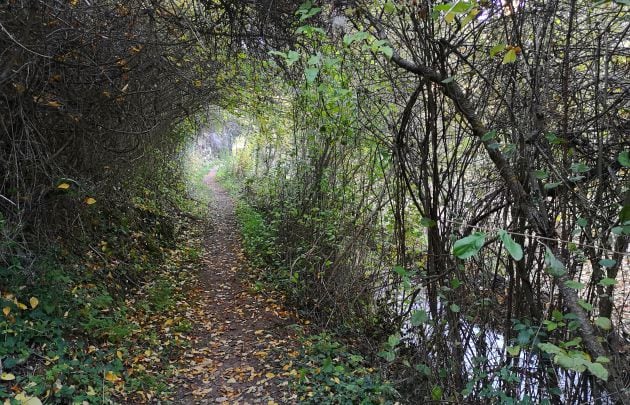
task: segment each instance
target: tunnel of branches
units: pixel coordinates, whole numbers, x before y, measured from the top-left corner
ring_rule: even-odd
[[[82,208],[88,195],[119,210],[129,209],[130,197],[139,189],[159,184],[154,167],[177,161],[217,109],[235,114],[255,128],[240,153],[248,159],[231,161],[252,204],[275,221],[277,251],[268,260],[282,263],[287,274],[299,273],[299,282],[290,283],[288,298],[322,324],[342,325],[367,347],[376,346],[393,332],[403,330],[404,352],[410,362],[449,372],[438,376],[394,363],[387,370],[410,399],[432,384],[419,384],[439,377],[455,398],[467,389],[468,403],[483,402],[484,377],[509,365],[519,379],[500,382],[506,392],[540,399],[540,387],[562,387],[564,397],[553,396],[555,403],[582,403],[596,397],[627,401],[630,319],[628,250],[630,210],[628,157],[630,56],[627,7],[620,1],[594,6],[587,1],[451,2],[443,10],[426,1],[337,1],[333,2],[169,0],[94,1],[74,0],[7,0],[0,7],[0,266],[35,275],[39,257],[54,240],[80,238],[98,222]],[[569,342],[575,339],[591,359],[606,358],[607,381],[536,354],[495,356],[508,341],[522,350],[546,342]],[[467,237],[478,252],[464,259],[453,254],[454,243]],[[59,183],[70,184],[80,198],[69,199]],[[598,327],[593,319],[610,319],[610,327]],[[521,258],[515,258],[512,244],[522,247]]]

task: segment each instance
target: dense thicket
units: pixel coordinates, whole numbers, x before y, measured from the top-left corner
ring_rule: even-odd
[[[250,97],[249,111],[254,111],[258,130],[238,156],[233,170],[252,176],[246,187],[269,213],[280,248],[267,261],[279,263],[305,306],[330,321],[368,325],[375,319],[403,334],[412,366],[398,375],[416,397],[437,399],[459,397],[469,402],[524,400],[579,403],[597,398],[626,400],[627,362],[624,352],[627,343],[628,211],[628,87],[627,11],[621,2],[454,2],[437,5],[426,2],[356,2],[328,5],[304,3],[298,12],[296,46],[277,49],[267,66],[290,81],[270,106]],[[383,358],[395,359],[396,337],[382,350]]]
[[[71,228],[83,197],[99,197],[99,202],[121,192],[132,178],[140,177],[146,181],[158,172],[152,169],[162,161],[174,161],[189,135],[171,131],[174,125],[220,99],[220,85],[225,86],[234,76],[234,62],[239,54],[258,53],[261,48],[286,41],[285,20],[292,13],[291,6],[264,2],[201,2],[143,1],[127,2],[43,1],[9,1],[0,6],[0,85],[2,89],[0,104],[0,121],[2,133],[0,140],[0,208],[7,226],[2,228],[5,240],[20,241],[23,252],[46,241],[49,231]],[[61,191],[55,187],[63,183],[77,191],[76,205],[72,207],[56,207],[55,194]],[[11,250],[5,242],[0,248],[5,263]]]
[[[33,276],[37,269],[32,252],[57,235],[85,231],[86,207],[107,200],[124,207],[134,194],[160,195],[159,185],[176,165],[191,129],[173,130],[175,125],[212,102],[240,115],[256,129],[235,143],[234,173],[242,177],[250,200],[267,215],[268,228],[259,253],[296,301],[318,318],[370,336],[370,344],[388,340],[379,350],[404,394],[426,400],[580,403],[597,399],[627,401],[628,255],[630,208],[628,185],[628,18],[626,1],[457,1],[438,4],[422,1],[341,1],[297,4],[290,1],[12,1],[0,5],[0,179],[0,269]]]

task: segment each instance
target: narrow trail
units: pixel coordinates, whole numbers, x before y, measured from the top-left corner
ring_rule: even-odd
[[[186,315],[193,326],[191,333],[193,337],[192,346],[184,355],[184,362],[188,367],[177,375],[179,390],[175,398],[176,404],[257,404],[296,403],[289,392],[287,366],[295,345],[295,337],[288,326],[293,323],[290,312],[283,308],[278,297],[256,293],[249,286],[247,280],[247,267],[243,256],[235,214],[233,201],[227,193],[215,180],[216,170],[212,170],[203,180],[212,192],[213,200],[210,207],[210,223],[203,260],[205,265],[199,277],[199,288],[194,293],[194,302]]]

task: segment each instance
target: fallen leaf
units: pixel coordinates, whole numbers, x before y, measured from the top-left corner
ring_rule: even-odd
[[[92,205],[96,203],[96,200],[95,199],[91,197],[87,197],[84,201],[87,205]]]
[[[120,380],[120,379],[115,373],[111,371],[107,371],[104,376],[104,379],[111,382],[116,382]]]
[[[4,373],[0,374],[0,380],[7,381],[11,381],[16,379],[15,375],[10,373]]]
[[[60,183],[57,187],[59,189],[65,190],[70,188],[70,184],[68,183],[62,182],[64,183]]]
[[[39,302],[39,300],[35,297],[31,297],[29,301],[30,304],[32,309],[34,309],[38,306]]]
[[[11,308],[9,307],[4,307],[2,311],[5,316],[8,316],[11,310]]]

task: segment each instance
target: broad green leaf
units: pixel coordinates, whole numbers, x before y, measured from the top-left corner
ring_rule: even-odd
[[[310,67],[305,69],[305,73],[306,79],[309,84],[313,83],[317,77],[319,73],[319,69],[315,67]]]
[[[454,75],[452,76],[451,76],[441,81],[441,83],[446,84],[453,82],[456,76]]]
[[[419,326],[419,325],[427,322],[429,318],[428,319],[428,314],[423,310],[417,310],[412,312],[411,320],[411,324],[414,326]]]
[[[460,312],[460,307],[458,305],[453,303],[449,307],[452,312],[456,313]]]
[[[483,247],[485,240],[485,233],[481,232],[474,232],[474,233],[455,242],[453,249],[453,254],[457,257],[461,259],[469,258],[477,254],[479,250]]]
[[[558,260],[548,247],[545,254],[545,262],[547,266],[547,272],[555,277],[560,277],[566,273],[565,267],[562,262]]]
[[[384,45],[379,48],[379,51],[383,54],[389,59],[391,59],[393,56],[393,48],[389,47],[391,46]]]
[[[408,277],[409,275],[407,271],[401,266],[395,266],[393,269],[393,271],[402,277]]]
[[[590,303],[582,299],[579,299],[577,302],[579,306],[580,306],[585,310],[588,312],[592,311],[593,309],[593,305]]]
[[[300,10],[298,10],[298,13],[301,14],[300,19],[300,21],[303,21],[318,14],[321,10],[318,6],[304,12],[300,12]]]
[[[551,143],[554,144],[561,143],[561,138],[559,138],[556,134],[552,132],[549,132],[545,134],[545,138]]]
[[[378,353],[378,357],[379,356],[385,359],[386,361],[391,362],[395,360],[396,356],[394,352],[392,351],[382,351]]]
[[[496,134],[496,130],[495,130],[488,131],[488,132],[482,136],[481,140],[485,142],[489,141],[495,138]]]
[[[569,341],[561,343],[564,348],[577,347],[582,342],[582,338],[581,337],[577,337]]]
[[[502,64],[508,64],[513,63],[516,61],[517,57],[516,53],[514,49],[510,49],[505,55],[503,59]]]
[[[509,346],[506,348],[507,352],[510,356],[515,357],[519,355],[520,351],[520,345],[516,345],[514,346]]]
[[[559,325],[558,324],[557,322],[554,322],[546,320],[542,322],[546,327],[547,331],[550,332],[557,329]]]
[[[572,280],[568,280],[564,282],[566,286],[572,289],[579,290],[583,289],[585,286],[584,284],[577,281]]]
[[[594,375],[596,377],[606,382],[609,376],[609,373],[605,367],[600,363],[587,362],[586,365],[590,373]]]
[[[571,166],[571,170],[575,173],[583,173],[587,172],[591,170],[591,168],[585,164],[580,162],[576,162],[578,163],[573,163]]]
[[[610,319],[606,317],[597,317],[595,320],[595,325],[596,325],[600,328],[606,330],[610,330],[612,327],[612,323]]]
[[[392,334],[394,335],[390,335],[388,338],[387,344],[392,348],[394,348],[400,343],[401,337],[399,334]]]
[[[546,353],[551,354],[557,354],[562,352],[563,350],[559,347],[551,343],[540,343],[537,345],[539,349]]]
[[[391,14],[395,12],[396,11],[396,7],[395,5],[392,1],[388,1],[384,4],[383,8],[385,13]]]
[[[629,168],[630,166],[630,152],[628,151],[623,151],[619,153],[618,158],[619,163],[623,166],[627,168]]]
[[[535,170],[533,173],[535,178],[542,180],[547,179],[549,176],[547,171],[543,170]]]
[[[500,240],[503,242],[504,246],[509,253],[516,261],[520,261],[523,257],[523,251],[520,244],[516,243],[506,231],[500,230],[498,233]]]
[[[287,53],[286,57],[287,65],[290,66],[296,62],[300,59],[300,55],[298,52],[291,50]]]
[[[554,361],[555,363],[566,369],[582,372],[585,371],[586,368],[584,364],[584,359],[578,357],[574,357],[569,355],[565,353],[559,353],[555,356]]]
[[[588,225],[588,221],[584,218],[580,218],[577,220],[577,224],[581,227],[583,228],[587,226]]]
[[[273,51],[269,51],[269,54],[281,57],[285,59],[287,58],[287,54],[283,52],[279,51],[271,50]]]
[[[498,44],[492,47],[489,52],[490,56],[490,57],[494,57],[499,53],[506,49],[506,44],[501,43],[503,44]]]
[[[358,32],[351,34],[345,34],[343,40],[344,44],[348,46],[357,41],[362,41],[366,39],[370,36],[367,32],[362,31],[358,31]]]
[[[544,189],[547,190],[555,189],[556,188],[561,185],[561,182],[551,182],[553,183],[548,183],[544,185]]]
[[[602,259],[598,262],[600,266],[610,268],[615,266],[616,262],[616,260],[608,259]]]
[[[316,55],[312,55],[307,62],[308,65],[319,65],[321,60],[321,56],[318,54],[314,54]]]
[[[611,278],[602,278],[598,283],[599,285],[604,286],[611,286],[616,284],[617,282],[615,279]]]
[[[420,221],[420,225],[428,228],[436,225],[436,222],[433,220],[427,217],[423,217]]]
[[[305,26],[298,27],[296,31],[296,34],[300,35],[301,34],[307,35],[307,36],[312,34],[314,33],[318,33],[324,36],[326,35],[326,33],[322,28],[309,25],[303,25]]]

